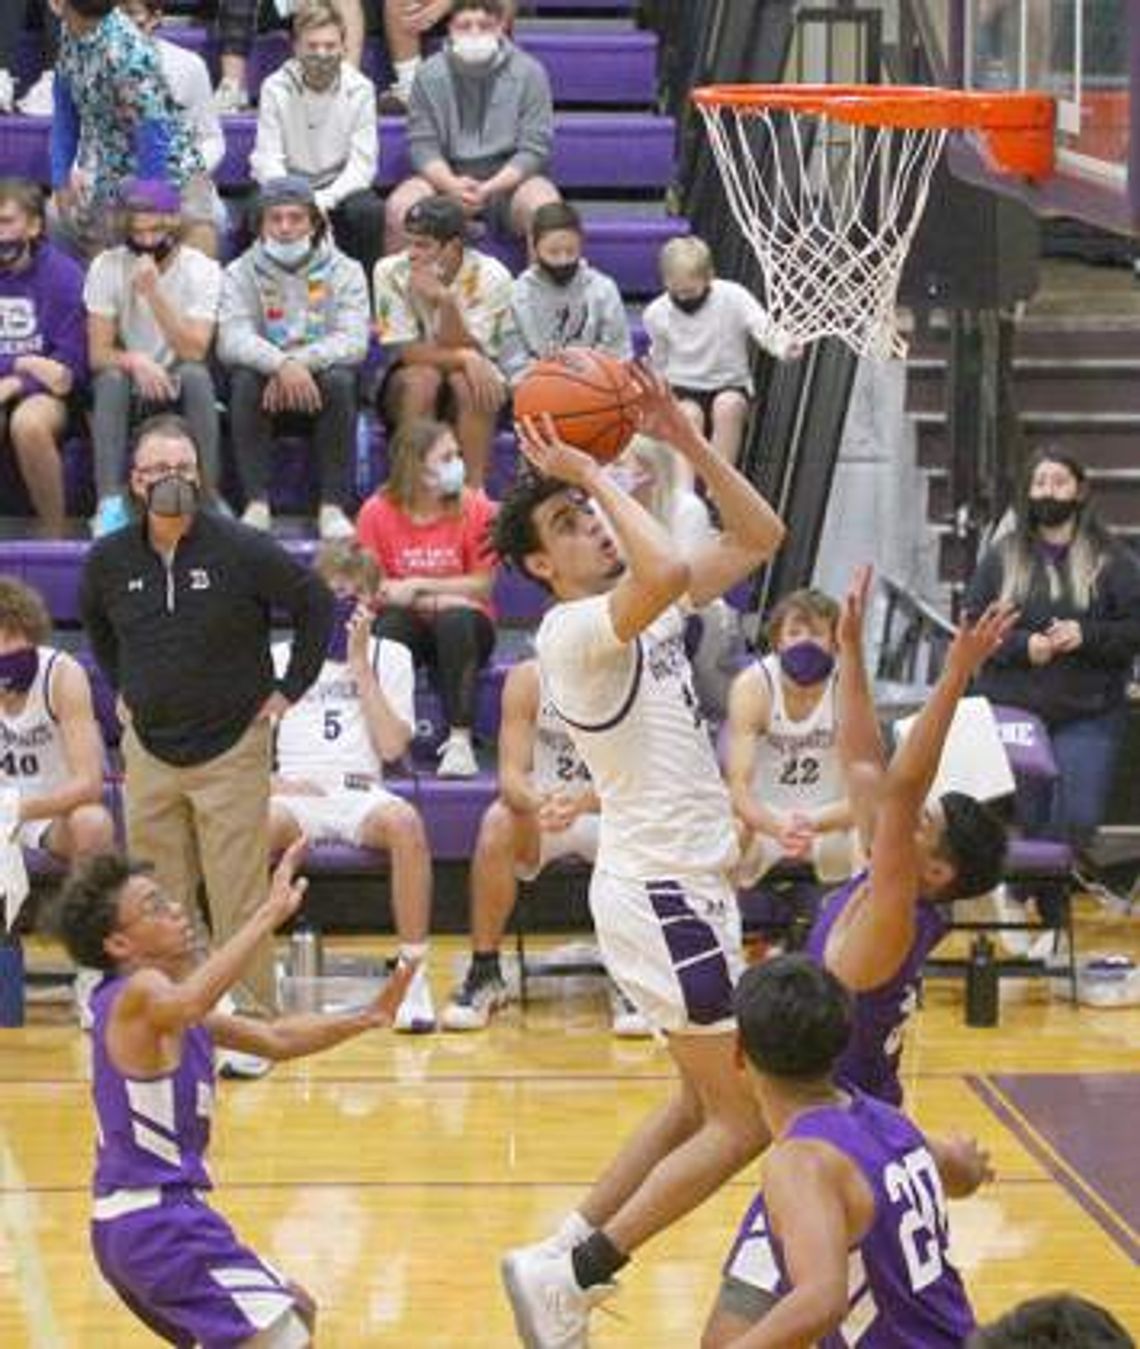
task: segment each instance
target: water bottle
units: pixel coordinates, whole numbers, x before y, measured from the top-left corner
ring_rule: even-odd
[[[369,414],[363,410],[357,413],[355,437],[354,486],[357,499],[362,502],[370,496],[375,485],[372,458],[372,423]]]
[[[966,1024],[971,1027],[984,1028],[997,1026],[999,1017],[999,972],[993,944],[984,934],[977,934],[971,948],[966,981]]]
[[[23,1026],[25,1018],[25,977],[23,947],[18,939],[6,934],[0,940],[0,1027],[13,1028]]]
[[[294,979],[314,980],[322,976],[322,955],[320,934],[311,923],[303,922],[298,924],[292,935],[291,944],[290,973]]]

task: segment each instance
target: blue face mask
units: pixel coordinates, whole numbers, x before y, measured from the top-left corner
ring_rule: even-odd
[[[33,683],[38,670],[39,659],[38,650],[31,645],[0,656],[0,692],[22,694],[27,692]]]
[[[307,235],[300,239],[292,241],[279,241],[272,239],[266,239],[262,241],[263,250],[270,259],[287,269],[296,267],[306,260],[312,251],[313,245],[311,236]]]
[[[434,469],[435,486],[442,497],[455,497],[461,494],[465,485],[465,465],[463,460],[457,457],[446,461]]]
[[[779,659],[782,671],[796,684],[806,686],[821,682],[831,674],[835,663],[833,655],[817,643],[810,640],[804,640],[795,643],[779,652]]]

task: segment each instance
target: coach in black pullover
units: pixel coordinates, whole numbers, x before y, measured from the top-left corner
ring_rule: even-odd
[[[275,541],[237,522],[198,509],[201,480],[197,448],[183,419],[164,414],[140,428],[131,475],[132,494],[147,505],[140,522],[100,539],[90,550],[82,579],[81,613],[97,661],[120,696],[127,723],[124,739],[127,836],[131,854],[153,862],[162,887],[194,915],[199,881],[205,880],[214,939],[223,941],[264,899],[268,858],[267,827],[271,761],[271,722],[305,691],[320,671],[332,625],[332,595],[316,575],[297,563]],[[274,609],[291,619],[295,636],[289,668],[278,683],[269,651]],[[248,982],[248,993],[268,1010],[275,1004],[272,953],[268,943]]]

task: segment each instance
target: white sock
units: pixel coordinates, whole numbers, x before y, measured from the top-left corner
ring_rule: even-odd
[[[393,63],[394,83],[397,91],[406,96],[410,93],[416,72],[421,62],[421,58],[417,56]]]
[[[425,940],[417,943],[401,942],[398,951],[398,960],[406,964],[422,964],[426,958],[429,943]]]
[[[451,727],[449,731],[448,739],[452,741],[464,741],[469,744],[472,742],[472,732],[471,728],[459,728]]]
[[[570,1250],[593,1234],[595,1230],[579,1212],[573,1211],[565,1217],[555,1233],[555,1239],[566,1250]]]

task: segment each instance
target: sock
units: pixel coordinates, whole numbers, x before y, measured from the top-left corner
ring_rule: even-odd
[[[480,978],[495,977],[501,978],[500,959],[498,950],[493,950],[488,952],[474,951],[472,957],[472,969]]]
[[[571,1256],[575,1278],[580,1288],[584,1290],[603,1283],[611,1282],[614,1275],[629,1262],[629,1257],[618,1250],[602,1230],[597,1230],[573,1249]]]
[[[577,1211],[573,1211],[565,1217],[555,1233],[554,1238],[564,1250],[570,1250],[588,1239],[597,1230]]]
[[[396,89],[405,96],[409,94],[421,59],[417,56],[401,61],[393,62],[394,84]]]
[[[398,960],[402,961],[407,964],[414,964],[421,963],[425,960],[428,949],[428,942],[424,940],[419,942],[401,942],[398,951]]]

